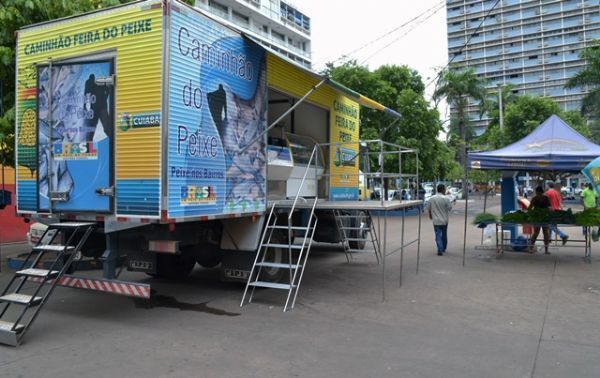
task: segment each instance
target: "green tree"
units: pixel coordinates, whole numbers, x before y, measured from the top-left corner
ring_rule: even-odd
[[[438,161],[445,152],[444,147],[437,139],[440,130],[439,119],[439,114],[436,109],[432,108],[424,98],[424,84],[419,74],[415,71],[406,66],[385,65],[371,72],[367,67],[359,65],[354,60],[336,67],[330,63],[324,73],[334,80],[399,112],[402,116],[401,120],[396,121],[378,111],[362,108],[360,115],[362,139],[381,139],[419,150],[420,173],[423,178],[435,178],[440,166]],[[414,158],[407,156],[403,160],[403,171],[408,172],[416,170]],[[386,167],[397,167],[397,159],[389,155]]]
[[[518,97],[514,102],[506,107],[505,118],[505,126],[503,138],[505,144],[509,144],[517,141],[529,134],[549,117],[554,114],[560,117],[583,136],[588,137],[591,135],[584,119],[576,112],[571,111],[567,112],[562,112],[559,105],[551,99],[547,97],[535,97],[527,95],[523,95]]]
[[[554,114],[560,114],[561,110],[559,106],[552,99],[545,97],[535,97],[527,95],[523,95],[518,97],[513,103],[506,107],[504,118],[504,126],[505,142],[509,144],[521,139],[533,131],[538,126],[549,117]]]
[[[489,126],[484,134],[475,140],[472,144],[476,150],[491,150],[500,148],[517,141],[529,134],[550,116],[556,114],[568,124],[585,137],[591,137],[590,129],[585,120],[578,111],[570,111],[562,112],[559,105],[551,99],[546,97],[534,97],[525,95],[523,96],[515,96],[504,108],[505,116],[504,129],[501,130],[498,123],[497,114],[493,115]]]
[[[15,101],[15,47],[16,43],[15,32],[24,26],[32,24],[69,16],[131,1],[130,0],[7,0],[0,0],[0,95],[0,146],[4,146],[8,165],[14,166],[14,127],[15,117],[13,108]]]
[[[600,40],[596,40],[592,45],[582,51],[581,56],[586,62],[586,66],[567,82],[566,87],[569,88],[581,87],[590,89],[582,102],[582,113],[596,120],[600,119]]]
[[[483,105],[485,101],[487,93],[485,89],[485,81],[477,76],[472,69],[457,71],[451,68],[442,71],[439,76],[436,84],[436,88],[433,94],[433,98],[437,104],[440,99],[445,98],[448,103],[456,112],[456,128],[462,147],[458,149],[459,162],[464,166],[466,158],[466,143],[469,135],[467,134],[469,121],[468,117],[467,108],[472,99],[480,105],[480,109],[484,109]]]

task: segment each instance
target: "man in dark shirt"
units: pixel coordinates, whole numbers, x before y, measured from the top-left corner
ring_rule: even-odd
[[[534,225],[534,231],[531,237],[530,244],[530,252],[535,254],[535,243],[541,229],[543,234],[545,254],[550,254],[548,248],[550,241],[550,231],[548,225],[539,226],[541,225]],[[536,195],[532,199],[528,209],[548,209],[551,207],[551,203],[549,197],[545,195],[542,187],[538,186],[535,191]]]

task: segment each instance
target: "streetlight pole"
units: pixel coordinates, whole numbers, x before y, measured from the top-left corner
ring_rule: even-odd
[[[498,85],[498,93],[499,113],[499,124],[500,130],[503,130],[504,126],[503,113],[502,85],[500,82]]]

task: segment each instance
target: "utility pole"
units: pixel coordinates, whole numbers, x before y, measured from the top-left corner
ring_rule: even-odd
[[[500,130],[503,130],[504,126],[503,115],[502,88],[502,84],[499,83],[498,86],[498,93],[499,113],[499,124]]]

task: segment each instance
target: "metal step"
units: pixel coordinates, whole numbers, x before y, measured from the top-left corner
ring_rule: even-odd
[[[12,330],[12,326],[13,327],[15,323],[0,320],[0,331],[11,331],[11,330],[18,333],[18,332],[22,331],[25,327],[25,325],[21,324],[17,324],[14,330]]]
[[[255,281],[249,283],[249,286],[262,287],[277,289],[288,290],[293,287],[294,288],[297,286],[295,285],[286,284],[270,282],[262,281]]]
[[[367,241],[370,239],[364,238],[345,238],[346,241]]]
[[[348,230],[363,230],[367,231],[369,229],[366,227],[349,227],[343,226],[338,228],[341,228],[339,229]]]
[[[49,227],[58,228],[74,228],[85,227],[89,227],[97,225],[97,223],[91,222],[62,222],[60,223],[54,223],[49,225]]]
[[[274,268],[293,269],[297,269],[298,267],[302,267],[302,265],[290,264],[283,263],[265,262],[258,262],[254,265],[258,266]]]
[[[40,269],[28,268],[30,269],[26,269],[15,272],[17,276],[35,277],[44,278],[50,278],[48,279],[55,278],[58,274],[60,272],[55,270],[51,271],[44,269]]]
[[[0,302],[4,302],[29,306],[33,306],[37,305],[42,301],[42,297],[33,297],[29,295],[17,293],[13,293],[0,297]]]
[[[289,249],[287,248],[296,249],[302,249],[303,247],[302,245],[292,244],[291,245],[285,244],[270,243],[267,243],[263,244],[264,247],[281,248]]]
[[[352,249],[351,248],[347,249],[348,252],[357,253],[378,253],[375,250],[371,249]]]
[[[41,246],[36,246],[32,248],[34,249],[32,250],[42,252],[40,251],[51,252],[61,252],[63,251],[68,252],[74,249],[74,247],[73,246],[53,245],[39,245]]]
[[[14,330],[10,331],[15,323],[0,320],[0,343],[5,345],[16,346],[19,344],[18,338],[18,334],[22,332],[26,327],[22,324],[17,324]]]
[[[313,227],[292,226],[293,227],[289,227],[292,230],[296,230],[307,231],[313,228]],[[287,230],[288,229],[288,226],[282,225],[271,225],[267,227],[270,229],[283,229]]]

